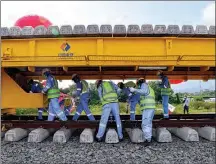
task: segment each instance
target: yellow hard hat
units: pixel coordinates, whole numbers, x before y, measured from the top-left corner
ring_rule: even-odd
[[[130,81],[124,84],[126,85],[124,86],[129,87],[135,87],[137,85],[132,81]]]
[[[156,74],[158,76],[162,73],[164,72],[162,70],[158,70]]]
[[[50,69],[46,68],[45,67],[42,71],[42,75],[44,75],[44,73],[49,72],[51,72]]]

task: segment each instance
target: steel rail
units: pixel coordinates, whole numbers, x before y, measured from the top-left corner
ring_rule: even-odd
[[[72,128],[98,128],[99,124],[99,120],[93,121],[79,120],[81,121],[65,121],[67,122],[59,121],[52,121],[54,122],[46,121],[34,121],[14,120],[16,121],[8,120],[2,120],[0,124],[6,128],[6,129],[15,128],[53,128],[60,129],[61,127]],[[216,127],[216,119],[204,119],[198,120],[199,119],[195,120],[153,120],[153,126],[154,128],[161,127],[185,127],[183,126],[194,127],[212,126]],[[128,128],[141,127],[142,120],[138,121],[123,120],[122,123],[123,128]],[[109,121],[108,123],[108,127],[116,127],[116,125],[115,121]]]
[[[216,118],[216,114],[171,114],[170,117],[170,119],[178,119],[176,120],[185,119],[212,119]],[[1,118],[1,120],[37,120],[37,116],[29,115],[23,115],[19,116],[15,115],[2,115]],[[122,121],[123,120],[130,120],[130,115],[120,115]],[[79,118],[79,120],[88,120],[88,117],[84,115],[81,115]],[[163,115],[155,115],[154,118],[154,120],[161,119],[163,118]],[[136,120],[142,120],[142,115],[136,115]],[[102,115],[94,115],[94,116],[96,120],[100,120],[101,116]],[[72,115],[66,117],[68,117],[68,120],[72,120]],[[47,116],[43,116],[43,119],[46,120],[47,120]]]

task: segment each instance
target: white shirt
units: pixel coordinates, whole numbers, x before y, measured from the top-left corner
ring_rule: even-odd
[[[185,106],[189,106],[190,100],[188,97],[185,99],[185,101],[183,105],[183,106],[187,105]]]

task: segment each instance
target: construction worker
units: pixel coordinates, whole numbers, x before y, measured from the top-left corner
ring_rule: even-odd
[[[58,99],[61,108],[64,112],[66,116],[70,115],[71,112],[75,110],[75,102],[74,95],[72,95],[72,97],[67,94],[60,93],[59,101]]]
[[[151,143],[152,135],[152,121],[153,119],[156,106],[155,101],[155,94],[153,90],[146,82],[144,78],[139,78],[137,81],[138,89],[131,87],[130,90],[133,93],[138,93],[141,95],[140,98],[140,105],[142,112],[142,130],[144,134],[145,142],[145,146],[147,146]]]
[[[190,99],[186,96],[188,95],[185,95],[183,101],[184,115],[187,111],[187,114],[189,114],[189,107]]]
[[[162,81],[159,85],[159,86],[161,89],[162,102],[164,114],[164,119],[169,119],[169,111],[168,106],[169,100],[169,96],[171,93],[171,87],[168,79],[160,69],[157,73],[157,75]]]
[[[90,96],[88,85],[88,83],[84,80],[80,80],[80,78],[77,74],[73,74],[72,76],[72,80],[76,83],[76,87],[77,91],[76,96],[77,96],[76,99],[77,99],[76,101],[78,105],[77,104],[77,109],[75,115],[73,116],[73,120],[76,121],[79,117],[83,110],[84,110],[86,114],[90,121],[91,120],[95,120],[94,116],[92,115],[88,106],[88,104]]]
[[[126,83],[125,84],[121,82],[118,85],[121,90],[122,88],[122,92],[127,95],[128,98],[127,101],[129,103],[130,109],[130,120],[135,120],[135,113],[136,105],[139,103],[140,99],[140,94],[136,93],[131,93],[129,87],[133,87],[136,88],[136,84],[134,82],[130,81]]]
[[[29,79],[31,80],[28,80],[28,85],[30,89],[29,93],[41,93],[41,92],[43,88],[42,84],[36,81],[33,81],[33,79]],[[38,120],[43,120],[42,113],[43,115],[44,108],[38,108]]]
[[[103,109],[99,126],[99,128],[98,132],[96,136],[96,140],[99,142],[101,142],[104,135],[110,113],[114,116],[116,123],[119,140],[122,141],[123,139],[122,128],[120,116],[118,100],[118,93],[120,93],[121,89],[111,81],[107,81],[97,80],[96,82],[96,86],[98,90],[98,92],[102,105],[102,109]]]
[[[46,85],[43,89],[42,92],[43,94],[47,94],[49,102],[49,110],[48,121],[53,121],[55,117],[55,115],[58,115],[56,116],[60,118],[59,119],[63,121],[67,121],[67,118],[63,111],[61,109],[59,104],[58,99],[60,95],[60,91],[58,87],[58,83],[56,79],[51,75],[51,71],[48,69],[46,68],[42,70],[42,74],[46,79]]]

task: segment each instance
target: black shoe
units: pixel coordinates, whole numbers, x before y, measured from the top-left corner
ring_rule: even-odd
[[[44,121],[43,117],[42,119],[37,118],[37,121]]]
[[[144,147],[147,147],[151,145],[152,141],[147,141],[147,139],[144,143]]]
[[[95,138],[96,142],[102,142],[102,138],[96,138],[98,137]]]
[[[169,120],[169,118],[162,118],[159,120]]]
[[[123,142],[124,141],[123,137],[122,139],[119,139],[119,142]]]

